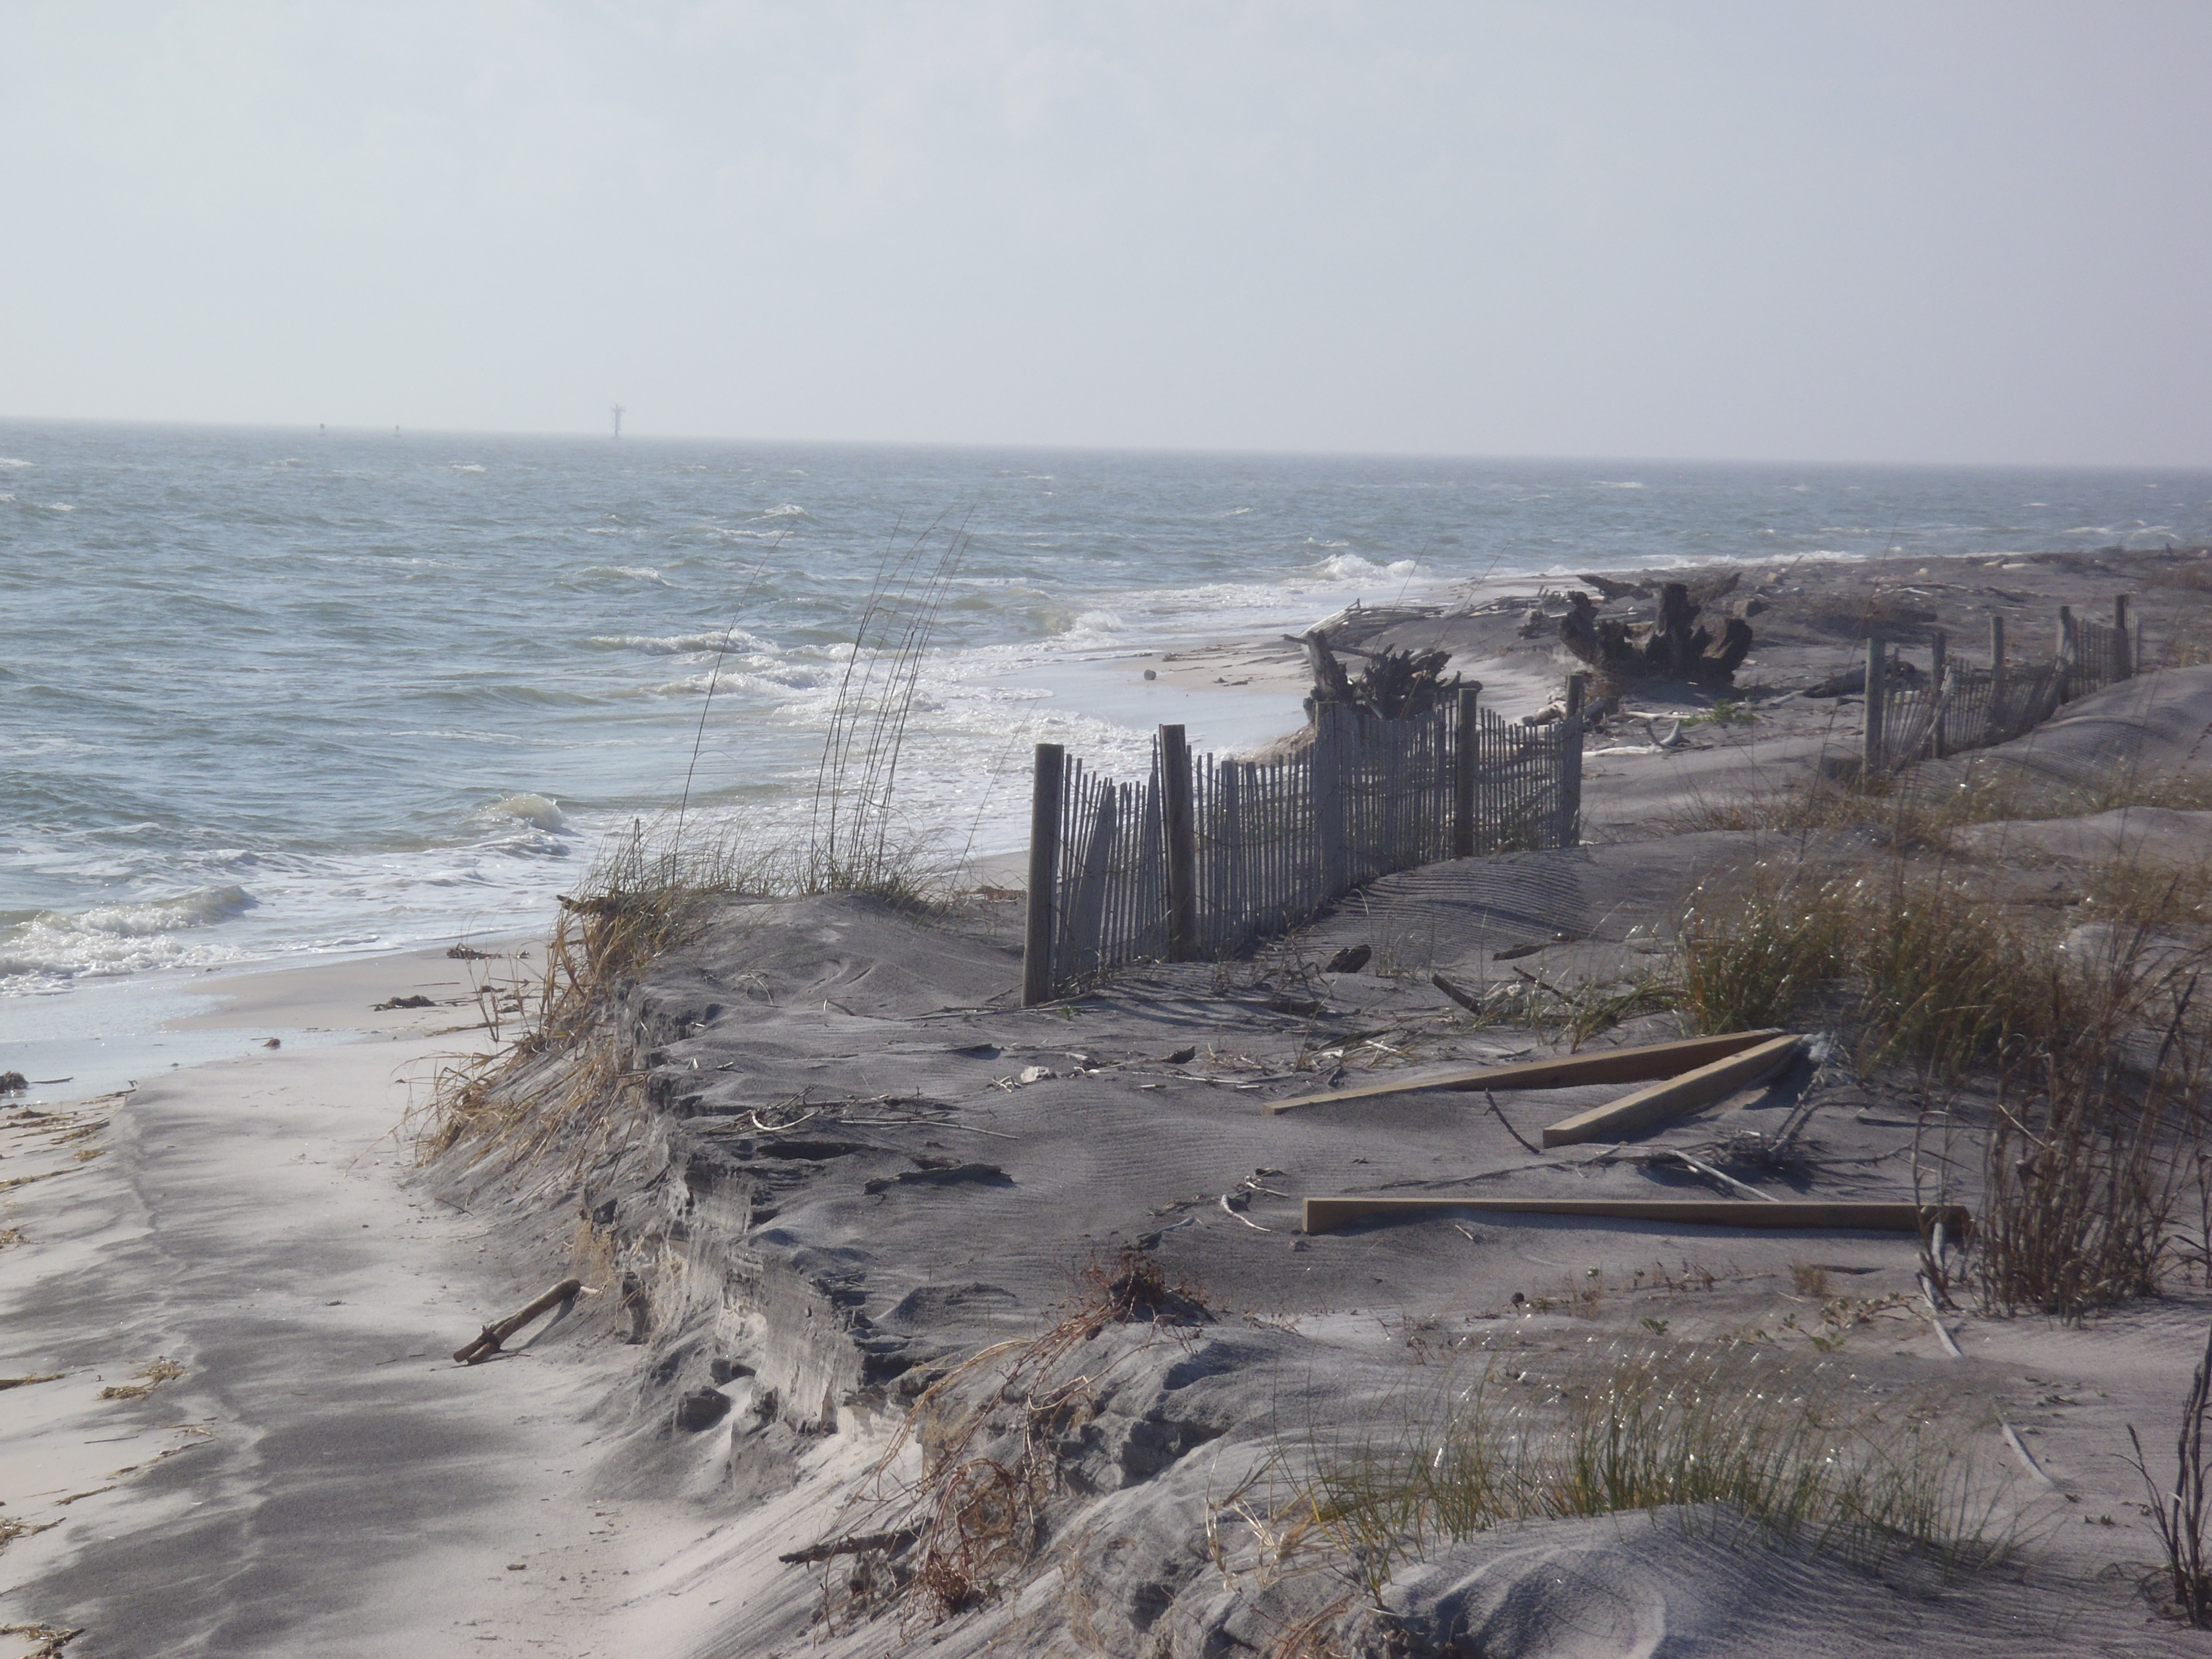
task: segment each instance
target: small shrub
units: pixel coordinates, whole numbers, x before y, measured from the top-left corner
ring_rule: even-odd
[[[2204,1454],[2206,1418],[2212,1407],[2212,1336],[2208,1336],[2207,1346],[2194,1371],[2177,1436],[2176,1478],[2170,1489],[2151,1476],[2140,1438],[2131,1424],[2127,1431],[2135,1454],[2130,1460],[2148,1490],[2148,1509],[2158,1533],[2167,1566],[2173,1613],[2196,1628],[2212,1628],[2212,1564],[2206,1549],[2208,1506],[2212,1504],[2212,1483],[2208,1483]]]

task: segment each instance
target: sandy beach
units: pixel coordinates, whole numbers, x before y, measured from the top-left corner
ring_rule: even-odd
[[[1921,660],[1935,629],[1975,663],[1999,613],[2023,652],[2047,650],[2052,612],[2136,593],[2151,672],[2067,708],[2008,763],[2045,778],[2104,775],[2116,753],[2148,775],[2212,781],[2212,672],[2171,647],[2205,637],[2203,556],[1802,564],[1686,573],[1759,635],[1733,692],[1632,695],[1588,737],[1583,845],[1437,865],[1384,878],[1248,960],[1146,968],[1049,1008],[1019,1009],[1014,908],[973,894],[916,911],[857,894],[731,900],[679,947],[611,972],[586,1020],[535,1024],[545,941],[509,941],[482,963],[428,951],[211,980],[226,1004],[191,1022],[239,1049],[98,1098],[0,1107],[9,1407],[0,1433],[0,1593],[15,1652],[100,1656],[266,1653],[842,1654],[1865,1653],[1911,1641],[1973,1654],[2192,1651],[2138,1589],[2159,1556],[2124,1429],[2166,1455],[2212,1301],[2198,1277],[2071,1322],[1930,1303],[1916,1237],[1458,1211],[1302,1231],[1309,1196],[1902,1200],[1946,1158],[1972,1200],[1968,1141],[1989,1097],[1972,1081],[1940,1105],[1900,1067],[1857,1072],[1816,1042],[1780,1074],[1647,1133],[1553,1152],[1533,1145],[1544,1125],[1618,1097],[1619,1087],[1403,1094],[1270,1111],[1315,1091],[1679,1037],[1683,1018],[1656,996],[1694,891],[1782,861],[1865,856],[1871,832],[1723,822],[1723,805],[1786,795],[1855,753],[1858,701],[1822,687],[1861,663],[1870,622]],[[1511,1522],[1365,1558],[1320,1517],[1311,1469],[1354,1442],[1431,1447],[1452,1398],[1717,1354],[1866,1419],[1923,1419],[1966,1469],[1988,1559],[1863,1558],[1765,1534],[1713,1504]],[[2186,804],[1971,826],[1942,856],[2022,904],[2066,909],[2113,847],[2201,866],[2207,812]],[[1516,720],[1562,690],[1559,582],[1471,594],[1463,607],[1336,618],[1340,643],[1440,646]],[[1133,681],[1243,683],[1294,708],[1303,671],[1279,639],[1127,661]],[[487,1364],[456,1365],[453,1349],[570,1273],[591,1290]],[[973,1580],[933,1601],[914,1569],[952,1512]],[[438,1111],[436,1073],[473,1054],[496,1057],[491,1083]],[[1559,1010],[1608,997],[1615,1015],[1576,1035]]]

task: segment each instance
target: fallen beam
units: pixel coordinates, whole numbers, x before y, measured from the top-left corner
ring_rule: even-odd
[[[1763,1083],[1796,1059],[1803,1039],[1793,1035],[1773,1036],[1747,1049],[1636,1091],[1615,1102],[1583,1112],[1544,1128],[1541,1143],[1547,1149],[1595,1139],[1618,1139],[1710,1104],[1739,1090]]]
[[[1762,1030],[1607,1050],[1500,1066],[1406,1078],[1296,1097],[1270,1103],[1268,1112],[1277,1115],[1301,1108],[1429,1091],[1461,1091],[1528,1090],[1638,1082],[1671,1078],[1784,1035],[1777,1030]]]
[[[1668,1200],[1324,1197],[1304,1198],[1303,1231],[1310,1235],[1331,1231],[1353,1219],[1377,1217],[1419,1217],[1468,1211],[1638,1220],[1668,1224],[1794,1230],[1856,1230],[1920,1234],[1923,1224],[1938,1222],[1963,1232],[1972,1218],[1965,1207],[1887,1201],[1790,1200],[1761,1203],[1728,1200]]]

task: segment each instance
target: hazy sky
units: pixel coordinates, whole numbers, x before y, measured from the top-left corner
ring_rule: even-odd
[[[594,431],[618,398],[636,434],[1603,456],[2212,465],[2212,3],[301,3],[0,0],[0,416]]]

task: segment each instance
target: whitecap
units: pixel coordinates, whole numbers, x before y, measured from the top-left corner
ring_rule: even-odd
[[[1646,486],[1640,481],[1594,481],[1593,487],[1605,489],[1644,489]]]
[[[480,817],[517,820],[549,833],[558,833],[568,830],[568,821],[556,801],[545,795],[526,792],[507,795],[482,809]]]
[[[794,503],[784,502],[761,513],[757,516],[769,519],[798,517],[811,517],[806,509]]]
[[[216,924],[252,907],[257,901],[244,888],[230,884],[142,902],[98,905],[77,914],[44,911],[17,927],[0,945],[0,978],[36,974],[60,978],[131,973],[148,969],[229,959],[234,952],[205,946],[190,947],[173,935]]]
[[[37,464],[27,460],[8,457],[0,457],[0,467],[16,469],[22,469],[31,467]]]
[[[44,503],[48,510],[61,513],[72,513],[77,509],[73,504],[58,502]]]
[[[480,464],[452,464],[449,469],[459,472],[470,473],[483,473],[486,471],[486,467]]]
[[[592,636],[586,642],[601,649],[633,649],[653,654],[701,653],[729,650],[772,654],[775,649],[773,644],[741,629],[731,629],[726,634],[718,631],[659,636],[631,635]]]
[[[668,586],[659,569],[647,567],[593,566],[586,568],[583,574],[586,575],[617,576],[631,580]]]

